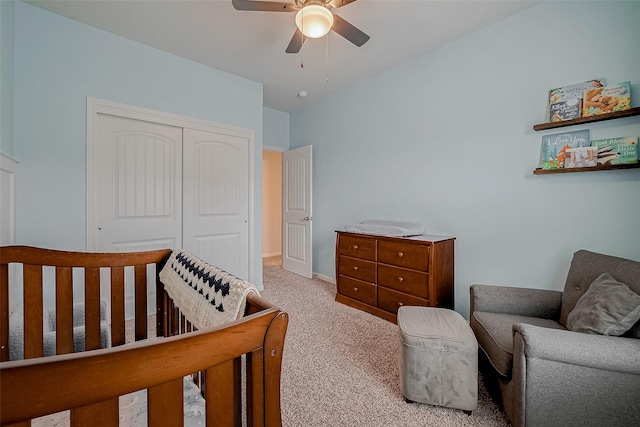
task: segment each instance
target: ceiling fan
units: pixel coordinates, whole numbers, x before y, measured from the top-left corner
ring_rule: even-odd
[[[371,38],[366,34],[339,16],[333,13],[333,9],[340,8],[357,0],[294,0],[295,3],[253,0],[231,0],[235,10],[248,11],[289,12],[296,12],[296,30],[287,48],[285,53],[298,53],[307,37],[314,38],[322,37],[332,30],[359,47],[365,44]]]

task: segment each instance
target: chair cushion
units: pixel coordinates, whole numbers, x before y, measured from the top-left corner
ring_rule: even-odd
[[[476,339],[466,320],[458,313],[452,310],[442,308],[415,306],[403,306],[398,310],[397,323],[400,332],[401,340],[405,345],[435,349],[440,351],[455,352],[462,351],[470,346],[477,349]]]
[[[635,293],[640,295],[640,262],[612,256],[600,254],[584,250],[580,250],[574,254],[563,292],[561,312],[559,321],[561,325],[566,326],[569,313],[573,310],[581,296],[586,292],[592,282],[603,273],[610,273],[616,280],[625,284]],[[628,335],[640,338],[640,323],[636,323]]]
[[[484,312],[476,312],[471,315],[470,324],[476,336],[479,346],[484,352],[496,371],[502,376],[507,379],[511,377],[513,350],[513,324],[523,323],[537,326],[564,330],[565,328],[554,320],[508,314]]]
[[[9,326],[9,360],[22,360],[24,357],[24,315],[21,305],[17,305],[10,313]],[[56,309],[45,310],[43,312],[43,356],[52,356],[56,354],[56,333],[57,326]],[[77,303],[73,305],[73,330],[74,352],[80,352],[85,351],[84,303]],[[107,322],[107,304],[105,300],[100,300],[100,326],[101,348],[106,348],[111,347],[111,330],[110,326]]]
[[[603,273],[591,284],[586,292],[578,301],[575,307],[567,317],[567,329],[578,332],[615,336],[620,336],[632,327],[640,318],[640,296],[631,291],[626,285],[617,281],[608,273]]]

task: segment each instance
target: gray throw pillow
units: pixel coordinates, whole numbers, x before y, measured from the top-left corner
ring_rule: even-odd
[[[634,292],[626,285],[617,281],[608,273],[603,273],[593,282],[585,293],[578,301],[575,307],[567,317],[567,329],[577,332],[616,336],[622,335],[634,325],[640,318],[640,296]]]

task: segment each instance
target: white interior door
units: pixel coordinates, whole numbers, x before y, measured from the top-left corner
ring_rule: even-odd
[[[166,248],[174,249],[181,246],[182,238],[182,128],[178,127],[98,113],[93,123],[93,138],[88,146],[89,153],[88,166],[89,177],[88,196],[88,249],[103,252],[139,251]],[[132,319],[134,312],[133,269],[126,269],[125,274],[125,316]],[[155,288],[153,284],[153,274],[148,277],[147,308],[149,315],[155,311]],[[101,290],[102,297],[109,301],[109,288],[105,285]],[[74,300],[83,298],[79,289],[74,291]]]
[[[307,146],[283,152],[283,247],[282,268],[308,278],[312,278],[312,146]]]
[[[184,129],[183,202],[183,247],[202,259],[248,281],[249,271],[249,246],[248,237],[249,215],[249,141],[245,138],[230,135],[190,129]]]
[[[182,240],[182,128],[98,113],[94,123],[94,137],[89,164],[93,185],[88,194],[88,202],[94,207],[89,211],[93,218],[89,231],[90,250],[109,252],[147,250],[179,247]]]

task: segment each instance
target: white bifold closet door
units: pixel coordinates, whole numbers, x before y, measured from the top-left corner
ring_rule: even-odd
[[[245,138],[184,128],[183,177],[183,247],[205,260],[215,260],[215,265],[235,275],[246,279],[248,275],[248,219],[249,197],[248,144]]]
[[[94,138],[90,163],[94,193],[89,195],[91,224],[90,249],[98,251],[132,251],[165,248],[184,248],[205,260],[241,278],[249,279],[249,146],[247,138],[222,133],[197,130],[98,113],[94,125]]]
[[[93,177],[93,215],[95,222],[92,232],[94,236],[94,247],[89,249],[103,252],[148,250],[164,248],[179,248],[182,244],[182,144],[183,128],[98,113],[94,126],[93,157],[89,164]]]

